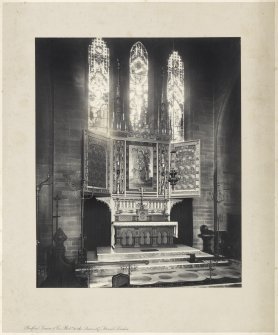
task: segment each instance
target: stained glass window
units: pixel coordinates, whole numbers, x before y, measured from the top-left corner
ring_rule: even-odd
[[[169,109],[169,113],[171,133],[172,139],[174,142],[183,141],[184,139],[184,128],[183,124],[184,110],[184,65],[177,51],[173,51],[169,58],[168,63],[168,69],[167,92],[167,97]]]
[[[89,76],[88,80],[89,84],[88,111],[88,130],[97,129],[102,132],[106,132],[108,128],[109,102],[109,50],[107,47],[105,42],[100,38],[96,38],[90,43],[88,52],[89,56]]]
[[[129,116],[130,118],[131,130],[136,131],[144,130],[148,128],[147,122],[148,100],[148,54],[143,44],[138,41],[132,47],[130,53],[130,83],[129,90],[130,100],[129,98],[130,105]]]

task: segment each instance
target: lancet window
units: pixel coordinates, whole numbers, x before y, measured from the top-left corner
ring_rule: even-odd
[[[88,88],[89,92],[88,101],[88,130],[97,129],[105,133],[108,128],[109,102],[109,50],[105,42],[100,38],[94,38],[89,46],[88,54],[89,62],[89,69]]]
[[[135,131],[139,131],[148,128],[147,120],[148,104],[148,54],[143,44],[138,41],[132,47],[130,53],[130,58],[129,62],[130,70],[129,95],[129,115],[131,130]]]
[[[184,139],[184,127],[183,123],[184,113],[184,65],[182,60],[180,56],[177,51],[173,51],[168,60],[168,68],[167,91],[167,96],[169,115],[170,121],[171,137],[174,142],[183,141]]]

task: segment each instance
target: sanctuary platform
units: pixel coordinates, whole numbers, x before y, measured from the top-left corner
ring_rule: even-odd
[[[149,270],[162,271],[180,268],[190,268],[202,266],[206,265],[201,263],[204,261],[208,262],[214,259],[214,256],[191,247],[179,244],[171,247],[145,248],[135,248],[137,247],[126,248],[98,247],[96,252],[87,252],[87,265],[90,266],[94,274],[103,275],[113,275],[122,272],[123,268],[133,268]],[[196,264],[190,263],[190,259],[194,255]]]
[[[240,265],[232,263],[228,260],[224,258],[215,259],[213,255],[203,252],[198,249],[179,244],[171,247],[145,248],[139,248],[135,247],[129,248],[123,248],[101,247],[97,248],[97,252],[89,251],[87,257],[86,271],[90,271],[89,283],[89,287],[112,287],[112,277],[120,273],[127,273],[130,277],[130,283],[132,287],[157,286],[171,286],[202,285],[222,284],[222,286],[231,285],[239,285],[240,279]],[[82,267],[76,272],[83,272]],[[195,258],[192,263],[192,256]]]

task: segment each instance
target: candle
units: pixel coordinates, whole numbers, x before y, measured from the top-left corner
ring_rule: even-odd
[[[119,159],[120,157],[118,154],[116,157],[116,167],[117,181],[118,186],[119,188],[119,183],[120,169],[120,163]]]
[[[176,152],[177,151],[173,150],[171,152],[171,169],[175,169],[176,165],[175,167],[176,156]]]

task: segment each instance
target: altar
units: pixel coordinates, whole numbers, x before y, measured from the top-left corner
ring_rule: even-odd
[[[170,246],[173,244],[174,238],[178,238],[178,223],[169,221],[160,222],[138,221],[132,221],[128,222],[113,222],[112,227],[112,247],[141,247]]]

